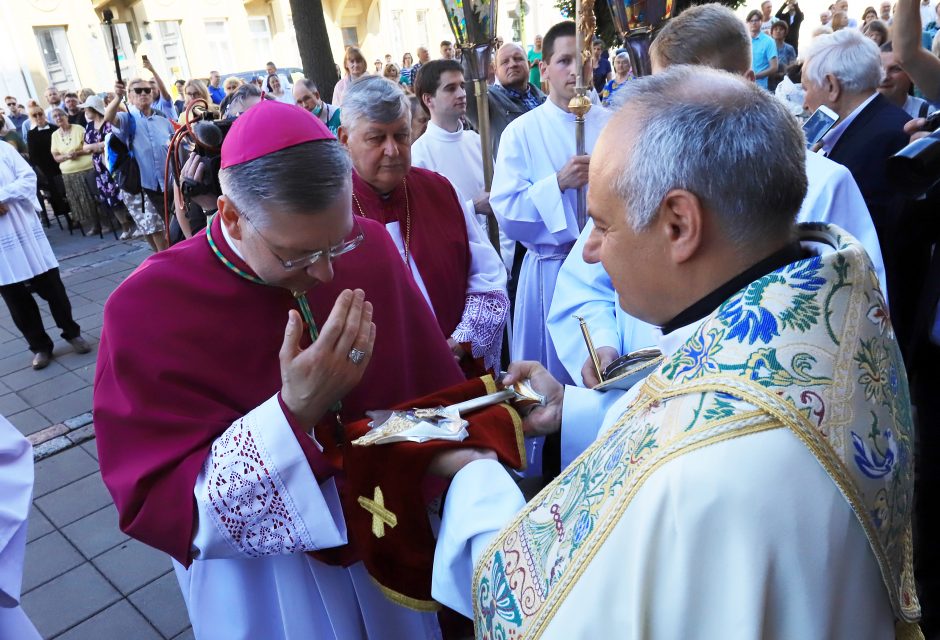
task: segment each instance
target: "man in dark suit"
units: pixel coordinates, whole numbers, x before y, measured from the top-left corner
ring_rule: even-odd
[[[833,34],[817,37],[807,52],[802,77],[806,92],[805,107],[812,111],[824,104],[838,114],[839,120],[822,140],[822,150],[828,157],[849,169],[862,192],[878,233],[884,259],[888,286],[888,297],[893,324],[902,345],[906,346],[914,320],[917,302],[929,258],[929,247],[922,246],[921,235],[916,231],[918,214],[915,207],[901,198],[887,177],[887,159],[905,146],[909,140],[903,129],[911,117],[878,93],[877,87],[883,74],[878,46],[855,29],[844,29]]]
[[[785,42],[793,47],[795,51],[799,51],[798,46],[800,27],[803,21],[804,15],[800,9],[797,0],[786,0],[774,17],[786,23],[788,27],[787,34],[785,38]]]

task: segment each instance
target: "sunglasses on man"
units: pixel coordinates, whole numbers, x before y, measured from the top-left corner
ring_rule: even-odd
[[[151,92],[151,88],[149,87],[136,87],[132,90],[138,95],[145,94],[149,95]]]

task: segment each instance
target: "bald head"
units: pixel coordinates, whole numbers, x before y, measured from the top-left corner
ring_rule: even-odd
[[[522,46],[516,43],[505,43],[497,52],[495,62],[497,79],[501,85],[507,88],[519,91],[524,91],[528,82],[529,71],[526,53]]]
[[[652,44],[650,54],[654,73],[672,65],[689,64],[698,64],[742,75],[751,69],[751,39],[742,21],[726,6],[715,3],[692,6],[666,23]]]

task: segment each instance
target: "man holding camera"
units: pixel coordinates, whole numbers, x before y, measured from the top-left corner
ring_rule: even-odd
[[[155,252],[167,249],[164,220],[165,164],[167,156],[169,140],[173,133],[173,125],[163,114],[154,110],[153,106],[156,96],[154,90],[148,81],[138,77],[133,79],[126,85],[122,82],[116,82],[114,90],[117,97],[105,109],[105,121],[113,123],[121,140],[133,151],[140,173],[141,194],[133,195],[122,191],[122,197],[137,226]],[[119,111],[120,103],[126,96],[132,106],[127,113]]]

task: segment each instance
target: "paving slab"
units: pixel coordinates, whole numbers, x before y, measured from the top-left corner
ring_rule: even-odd
[[[35,500],[35,504],[52,523],[58,527],[63,527],[112,503],[112,499],[101,480],[100,472],[85,477]]]
[[[60,453],[36,463],[34,474],[35,478],[33,493],[34,500],[98,471],[98,462],[79,446]]]
[[[32,355],[25,348],[22,355],[22,367],[7,374],[0,377],[0,382],[2,382],[13,391],[18,391],[54,378],[67,372],[67,369],[54,360],[45,368],[40,370],[34,370],[31,366]]]
[[[133,539],[129,539],[116,547],[94,558],[92,562],[101,573],[124,595],[128,595],[165,574],[173,570],[171,562],[166,554]]]
[[[36,406],[36,410],[48,419],[51,423],[60,422],[85,412],[92,406],[93,390],[91,384],[80,389],[62,396],[53,400]]]
[[[28,518],[27,539],[27,543],[44,535],[54,530],[54,527],[48,519],[33,505],[31,505]]]
[[[87,619],[121,599],[121,596],[93,566],[90,562],[85,562],[54,580],[43,585],[24,595],[21,601],[24,610],[44,638],[50,638],[66,630]],[[115,636],[102,636],[106,638]]]
[[[10,392],[0,396],[0,414],[6,416],[16,414],[29,408],[29,406],[24,400],[14,393]]]
[[[126,600],[121,600],[57,637],[56,640],[95,640],[116,639],[141,640],[163,640],[163,636],[159,634],[149,622]]]
[[[174,572],[170,572],[129,596],[129,599],[134,605],[165,637],[170,638],[181,633],[190,626],[187,611]]]
[[[127,541],[129,537],[120,530],[118,523],[118,513],[116,507],[111,504],[64,527],[62,531],[65,536],[87,559],[91,559]]]
[[[54,422],[32,408],[14,414],[5,416],[22,434],[27,436],[50,426]]]
[[[22,587],[22,592],[26,593],[77,566],[86,561],[73,545],[58,531],[52,531],[46,535],[29,542],[26,547]]]
[[[69,371],[61,375],[20,390],[16,393],[22,400],[30,406],[38,406],[56,399],[62,396],[87,386],[87,384],[83,379]]]
[[[195,640],[194,632],[191,627],[185,631],[177,636],[176,636],[171,640]]]
[[[98,452],[96,444],[96,441],[92,440],[92,441],[84,443],[80,447],[97,460],[98,458]]]

